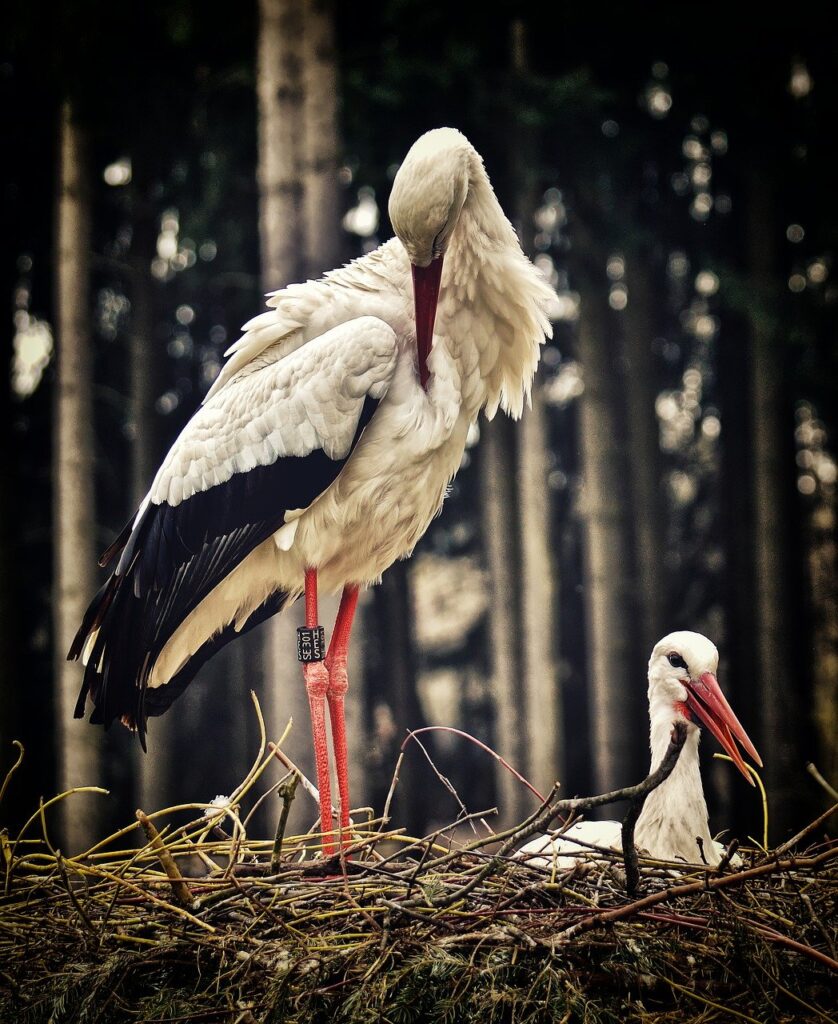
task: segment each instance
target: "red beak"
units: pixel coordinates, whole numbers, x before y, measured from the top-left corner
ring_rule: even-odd
[[[443,261],[443,256],[438,256],[425,268],[412,265],[418,362],[418,366],[421,385],[425,389],[429,376],[427,361],[432,347],[434,323],[438,300]]]
[[[737,746],[737,740],[749,756],[762,768],[762,762],[754,746],[725,698],[713,673],[706,672],[697,680],[682,680],[687,690],[687,705],[707,727],[713,734],[751,785],[755,784]]]

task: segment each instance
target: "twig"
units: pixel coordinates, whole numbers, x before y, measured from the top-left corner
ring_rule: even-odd
[[[56,853],[56,864],[63,883],[70,899],[79,916],[85,925],[94,935],[98,935],[98,931],[87,914],[82,907],[73,889],[66,871],[65,862],[59,850]]]
[[[283,802],[282,808],[278,822],[271,856],[270,867],[271,874],[275,874],[280,870],[282,846],[291,805],[293,801],[300,778],[298,773],[292,772],[288,779],[279,786],[278,793]]]
[[[276,758],[289,771],[296,773],[303,788],[312,798],[319,808],[320,804],[320,796],[319,791],[316,787],[290,758],[283,752],[279,746],[271,742],[268,744],[268,748]],[[333,818],[337,818],[338,814],[336,809],[333,804],[331,810]]]
[[[660,976],[658,980],[661,980],[675,989],[697,1000],[707,1006],[723,1013],[746,1021],[750,1024],[761,1024],[757,1019],[733,1009],[728,1006],[723,1006],[718,1003],[712,1001],[689,988],[680,984],[665,976]]]
[[[817,768],[811,761],[806,764],[806,770],[815,780],[830,796],[833,800],[838,801],[838,792],[821,774]],[[3,797],[0,791],[0,799]]]
[[[838,803],[836,803],[812,822],[790,839],[775,849],[770,856],[773,860],[779,858],[819,828],[833,814],[838,810]]]
[[[382,814],[382,825],[385,826],[390,822],[390,809],[395,790],[400,778],[400,770],[405,758],[404,750],[402,749],[397,759],[390,785],[385,802]]]
[[[436,731],[443,731],[466,739],[491,756],[507,770],[539,800],[543,802],[545,798],[534,786],[499,754],[494,750],[467,732],[453,727],[445,726],[429,726],[410,731],[401,748],[403,752],[409,740],[422,733]]]
[[[687,736],[686,722],[679,719],[675,724],[665,756],[656,770],[649,775],[639,788],[637,795],[633,798],[622,823],[621,836],[626,879],[626,887],[629,894],[634,894],[637,890],[640,878],[640,872],[637,852],[634,840],[635,827],[648,795],[669,777],[678,760]]]
[[[802,902],[807,909],[810,919],[820,934],[834,959],[838,959],[838,953],[832,936],[816,913],[811,899],[806,893],[798,893]]]
[[[720,874],[724,872],[730,864],[740,845],[738,838],[733,838],[726,849],[716,868],[716,872]]]
[[[460,809],[460,816],[464,819],[469,820],[469,825],[476,834],[475,826],[469,817],[469,812],[452,783],[436,766],[427,749],[421,741],[416,736],[417,732],[426,730],[418,730],[414,731],[410,731],[402,746],[402,752],[404,752],[404,748],[411,738],[419,747],[426,759],[432,770],[443,786],[453,797]]]
[[[815,868],[838,855],[838,848],[833,848],[811,858],[770,862],[732,874],[712,877],[658,891],[626,905],[599,912],[560,930],[561,941],[567,941],[579,934],[612,922],[630,917],[648,907],[682,896],[694,894],[705,889],[719,889],[734,885],[740,885],[754,878],[796,868]]]
[[[157,856],[169,880],[175,898],[184,906],[191,906],[193,901],[193,895],[154,824],[148,817],[143,810],[137,808],[136,817],[143,829],[153,850]]]
[[[9,784],[14,774],[23,762],[25,752],[23,744],[17,740],[13,740],[12,745],[18,748],[18,756],[16,761],[9,769],[0,788],[0,804],[2,802]]]

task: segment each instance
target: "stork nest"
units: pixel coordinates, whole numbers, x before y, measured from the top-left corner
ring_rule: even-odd
[[[41,806],[16,838],[3,835],[0,916],[0,1020],[23,1024],[77,1022],[331,1022],[538,1022],[831,1021],[836,979],[838,844],[821,839],[827,814],[775,851],[740,849],[741,867],[690,868],[639,859],[635,878],[620,856],[607,852],[597,864],[564,872],[537,870],[510,856],[514,846],[548,820],[559,801],[547,802],[518,831],[464,838],[461,823],[417,839],[372,818],[354,828],[348,857],[323,859],[317,835],[283,836],[294,780],[275,785],[284,801],[276,838],[252,840],[241,808],[273,754],[260,761],[226,803],[195,806],[192,822],[177,825],[183,807],[146,815],[76,857],[65,857],[50,843],[46,810],[66,793]]]

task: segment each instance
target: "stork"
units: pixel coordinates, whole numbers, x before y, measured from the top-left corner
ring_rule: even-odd
[[[469,428],[481,411],[521,416],[549,325],[546,311],[553,292],[525,255],[497,200],[479,154],[459,131],[440,127],[416,140],[395,177],[388,209],[396,236],[369,254],[314,281],[292,285],[269,295],[267,311],[248,322],[203,403],[168,452],[137,513],[100,559],[113,573],[92,601],[68,655],[86,664],[75,717],[81,717],[92,700],[91,721],[109,726],[116,718],[136,731],[145,750],[147,716],[161,715],[220,647],[305,595],[305,625],[298,633],[298,649],[310,706],[325,853],[334,853],[326,716],[330,716],[339,795],[341,844],[348,829],[350,804],[344,717],[349,639],[359,588],[374,584],[395,560],[407,557],[441,507],[448,484],[459,467]],[[328,650],[317,615],[318,588],[342,594]]]
[[[717,681],[718,651],[711,641],[699,633],[678,630],[658,641],[649,660],[648,689],[650,720],[651,771],[655,771],[667,752],[674,723],[683,718],[687,723],[687,737],[675,767],[667,779],[648,795],[635,827],[636,844],[656,859],[697,863],[702,852],[708,864],[718,865],[725,848],[711,837],[699,766],[700,722],[710,730],[751,785],[755,785],[737,744],[761,767],[760,757],[724,696]],[[580,821],[559,834],[539,836],[522,847],[515,855],[532,866],[546,869],[571,867],[578,861],[598,855],[592,847],[621,850],[621,822],[611,821]]]

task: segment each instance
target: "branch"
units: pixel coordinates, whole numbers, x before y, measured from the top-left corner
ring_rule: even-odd
[[[811,823],[790,839],[776,848],[770,856],[773,861],[783,855],[812,833],[832,815],[838,810],[838,803],[836,803]]]
[[[697,881],[676,886],[650,894],[631,903],[594,914],[563,929],[557,934],[562,942],[568,941],[575,936],[612,922],[630,917],[650,907],[663,902],[707,890],[719,889],[742,884],[752,879],[777,872],[803,868],[815,868],[838,856],[838,846],[811,858],[776,861],[743,870],[737,873],[720,876],[705,877]]]
[[[150,846],[157,856],[169,880],[174,896],[184,906],[192,906],[193,897],[190,889],[177,866],[169,850],[162,839],[154,824],[142,810],[138,808],[136,816],[148,839]]]
[[[640,878],[638,857],[634,840],[635,826],[647,798],[650,793],[668,778],[677,763],[687,736],[686,722],[680,719],[674,725],[669,745],[664,757],[656,770],[650,773],[646,780],[637,787],[637,795],[633,798],[622,824],[622,846],[626,877],[626,887],[629,894],[636,893]]]
[[[567,813],[572,815],[614,802],[643,798],[666,778],[673,768],[686,737],[686,726],[681,730],[676,727],[666,755],[659,768],[642,782],[633,786],[590,797],[554,800],[559,788],[557,782],[546,801],[519,827],[497,835],[490,839],[505,839],[497,853],[489,861],[468,883],[437,901],[418,896],[406,901],[401,905],[410,907],[429,906],[438,909],[448,906],[467,895],[479,882],[492,873],[517,844],[538,832],[545,832],[557,814]],[[426,865],[426,870],[431,870],[455,857],[484,845],[491,840],[484,839],[465,845],[461,850],[440,858]]]
[[[278,790],[278,794],[282,800],[283,804],[277,826],[270,862],[270,874],[276,874],[281,866],[281,854],[291,803],[293,802],[300,777],[299,773],[293,772],[289,778],[281,784]]]

